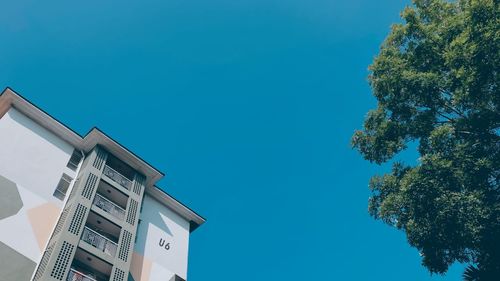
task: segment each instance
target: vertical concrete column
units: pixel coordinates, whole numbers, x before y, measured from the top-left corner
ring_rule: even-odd
[[[130,190],[128,203],[127,205],[125,221],[124,221],[118,245],[119,245],[117,254],[114,262],[110,281],[126,281],[128,278],[133,250],[137,233],[137,229],[142,201],[145,188],[145,177],[137,173],[136,174]]]
[[[71,191],[65,206],[54,231],[50,239],[41,261],[33,278],[34,281],[62,281],[66,279],[78,245],[82,231],[88,216],[104,166],[108,153],[99,147],[96,147],[88,154],[83,163],[74,186]]]

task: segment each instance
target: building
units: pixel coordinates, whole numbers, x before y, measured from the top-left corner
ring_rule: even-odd
[[[77,281],[148,281],[157,280],[174,281],[187,279],[188,246],[190,233],[205,222],[203,218],[158,188],[155,183],[165,175],[95,127],[82,137],[7,87],[0,96],[0,281],[7,281]]]

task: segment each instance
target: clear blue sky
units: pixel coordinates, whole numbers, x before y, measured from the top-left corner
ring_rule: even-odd
[[[0,5],[0,88],[11,87],[79,132],[85,134],[94,124],[168,174],[159,185],[207,218],[208,222],[191,235],[189,281],[325,280],[459,280],[462,268],[454,266],[447,277],[431,277],[421,265],[418,252],[408,246],[404,234],[370,218],[367,212],[368,180],[373,174],[385,172],[388,168],[370,164],[349,147],[350,136],[362,123],[365,113],[376,104],[366,80],[368,66],[377,52],[392,23],[399,21],[399,13],[409,1],[335,0],[237,0],[51,1],[3,1]],[[412,163],[417,156],[411,152],[400,157]]]

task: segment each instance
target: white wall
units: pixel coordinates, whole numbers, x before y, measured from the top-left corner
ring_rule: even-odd
[[[75,172],[66,167],[68,161],[74,149],[71,145],[61,139],[39,125],[12,107],[0,120],[0,175],[1,175],[22,186],[50,202],[54,203],[60,206],[63,203],[52,195],[63,173],[75,178]]]
[[[75,178],[75,172],[66,167],[74,148],[12,107],[0,120],[0,176],[14,183],[22,201],[22,207],[16,214],[0,220],[0,242],[15,250],[16,253],[25,257],[36,263],[40,260],[41,256],[52,231],[60,214],[63,202],[52,195],[63,173]],[[7,256],[0,256],[0,259],[9,260]]]
[[[150,196],[146,194],[144,199],[142,212],[140,217],[141,221],[138,230],[138,238],[135,247],[135,252],[153,263],[151,269],[149,276],[149,281],[158,280],[167,280],[164,272],[171,272],[187,280],[188,251],[189,237],[189,222]],[[165,242],[162,248],[160,245],[160,240]],[[168,242],[170,249],[164,249]]]

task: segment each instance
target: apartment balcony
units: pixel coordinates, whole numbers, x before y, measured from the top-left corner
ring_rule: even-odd
[[[94,199],[93,204],[106,212],[119,219],[119,220],[123,220],[125,216],[125,210],[116,204],[112,202],[112,201],[97,193]]]
[[[78,247],[71,265],[66,281],[109,281],[112,269],[112,264],[103,260],[79,247]]]
[[[109,178],[120,185],[129,190],[131,189],[132,183],[136,173],[136,171],[127,164],[119,159],[115,157],[111,154],[108,154],[105,165],[103,173]]]
[[[67,281],[97,281],[97,280],[91,277],[80,272],[73,268],[71,268],[69,273],[68,274]]]
[[[114,258],[117,250],[117,244],[109,239],[103,235],[93,230],[86,226],[84,227],[83,233],[81,237],[81,240],[91,245]]]
[[[112,168],[106,165],[105,166],[103,171],[104,172],[102,173],[115,182],[119,184],[128,190],[130,190],[132,183],[132,181],[118,172]]]

